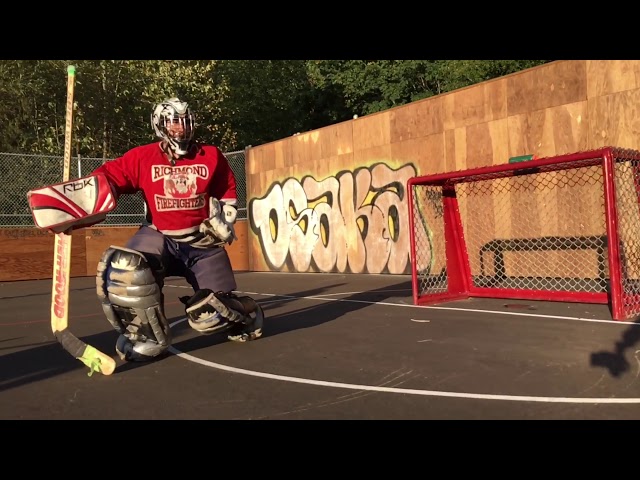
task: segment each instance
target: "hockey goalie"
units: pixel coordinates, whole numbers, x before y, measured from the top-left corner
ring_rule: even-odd
[[[236,180],[225,156],[217,146],[199,143],[194,140],[195,116],[186,103],[177,98],[170,98],[156,105],[151,116],[151,123],[159,141],[133,148],[117,159],[106,162],[87,177],[30,191],[27,198],[37,227],[55,232],[93,225],[104,220],[121,195],[142,192],[148,208],[148,224],[140,227],[124,246],[110,246],[102,255],[97,267],[97,294],[107,319],[119,334],[115,348],[121,359],[128,361],[145,361],[159,356],[171,346],[171,331],[165,314],[163,288],[166,276],[183,276],[193,289],[193,295],[181,297],[189,325],[201,334],[223,333],[232,341],[245,342],[261,338],[264,312],[253,298],[234,294],[237,287],[230,260],[224,246],[236,239],[234,228],[237,215]]]

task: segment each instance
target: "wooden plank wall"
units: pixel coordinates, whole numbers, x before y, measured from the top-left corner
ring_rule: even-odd
[[[51,278],[53,266],[54,235],[34,228],[21,228],[19,229],[0,229],[0,281],[21,280],[33,280]],[[86,275],[86,251],[83,231],[79,230],[73,233],[72,242],[71,269],[70,273],[73,277]]]
[[[20,229],[0,229],[0,281],[8,281],[50,279],[52,275],[54,238],[52,234],[33,228],[22,228]],[[95,276],[97,264],[103,252],[111,245],[124,245],[130,236],[134,234],[138,227],[95,227],[73,231],[71,277]],[[248,271],[247,228],[247,220],[241,220],[236,223],[237,240],[227,247],[234,271]]]
[[[362,169],[381,162],[394,169],[410,164],[421,175],[506,163],[510,157],[529,154],[545,157],[587,150],[610,145],[640,150],[640,123],[637,119],[640,102],[640,60],[597,61],[593,60],[571,60],[554,62],[459,90],[374,114],[365,116],[249,149],[247,153],[248,199],[265,199],[269,193],[293,179],[301,185],[306,175],[311,175],[317,181],[339,177],[340,172]],[[248,233],[249,269],[253,271],[302,271],[325,271],[306,258],[314,254],[301,250],[299,239],[291,237],[284,248],[271,243],[286,225],[288,205],[277,205],[266,212],[259,201],[253,205],[262,209],[247,213],[252,221]],[[574,209],[597,203],[592,196],[599,193],[579,189],[568,195],[563,190],[550,199],[544,192],[544,181],[554,181],[541,179],[536,195],[517,198],[518,208],[533,211],[542,203],[563,204],[564,210],[553,221],[539,217],[532,235],[554,234],[572,235],[581,230],[596,234],[600,225],[576,225],[571,215]],[[493,231],[514,232],[520,217],[516,209],[508,213],[494,212],[487,219]],[[356,238],[363,233],[347,225],[344,235],[351,258],[362,256],[366,247]],[[290,198],[304,194],[294,182],[289,182],[299,193],[282,191]],[[321,213],[307,197],[310,215]],[[341,271],[336,262],[331,271],[354,272],[352,264]],[[268,227],[256,214],[270,215]],[[309,234],[305,233],[305,249],[318,249],[308,244]],[[336,222],[345,222],[344,217],[333,216]],[[409,248],[396,243],[392,249]],[[276,221],[278,210],[285,219]],[[383,234],[378,240],[387,242]]]

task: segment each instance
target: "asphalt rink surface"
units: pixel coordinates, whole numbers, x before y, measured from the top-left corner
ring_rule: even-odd
[[[175,339],[167,354],[149,363],[127,363],[114,356],[117,334],[105,318],[95,292],[94,277],[71,279],[69,329],[79,338],[117,359],[117,370],[110,376],[94,373],[64,350],[50,331],[51,280],[0,282],[0,419],[281,420],[429,420],[640,419],[640,330],[636,323],[613,321],[608,306],[498,299],[470,299],[423,307],[413,306],[410,276],[237,272],[238,293],[251,295],[265,309],[264,337],[248,343],[229,342],[224,334],[202,335],[189,328],[179,297],[193,293],[183,278],[167,278],[165,289],[166,312]]]

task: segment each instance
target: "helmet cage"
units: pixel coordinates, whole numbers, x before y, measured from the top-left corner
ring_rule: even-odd
[[[178,155],[186,155],[188,152],[194,137],[195,123],[195,116],[190,110],[187,103],[183,102],[176,98],[171,98],[157,105],[152,115],[152,125],[157,136],[167,143],[169,147]]]

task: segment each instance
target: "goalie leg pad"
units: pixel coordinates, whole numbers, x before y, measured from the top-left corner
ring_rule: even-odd
[[[200,333],[209,334],[230,330],[238,332],[233,336],[242,336],[240,330],[244,331],[248,329],[257,330],[252,326],[257,325],[253,315],[258,309],[260,314],[259,332],[252,337],[257,338],[261,335],[262,321],[262,309],[249,297],[238,297],[232,294],[216,293],[209,289],[198,290],[192,297],[182,297],[181,299],[185,305],[185,309],[190,326]]]
[[[159,355],[169,347],[171,342],[171,330],[164,314],[162,290],[143,253],[128,248],[111,246],[104,253],[99,261],[96,280],[97,294],[101,302],[103,310],[108,320],[120,335],[116,347],[117,352],[124,361],[143,361]]]
[[[188,322],[191,327],[197,331],[204,334],[209,334],[227,330],[236,322],[241,321],[243,316],[240,312],[230,310],[219,298],[223,294],[215,293],[209,289],[200,289],[191,297],[180,297],[184,304]]]
[[[252,298],[248,296],[241,296],[229,295],[229,302],[234,304],[238,303],[242,304],[245,313],[245,317],[243,321],[232,326],[228,335],[228,339],[237,342],[245,342],[261,338],[264,319],[264,312],[260,305]]]

